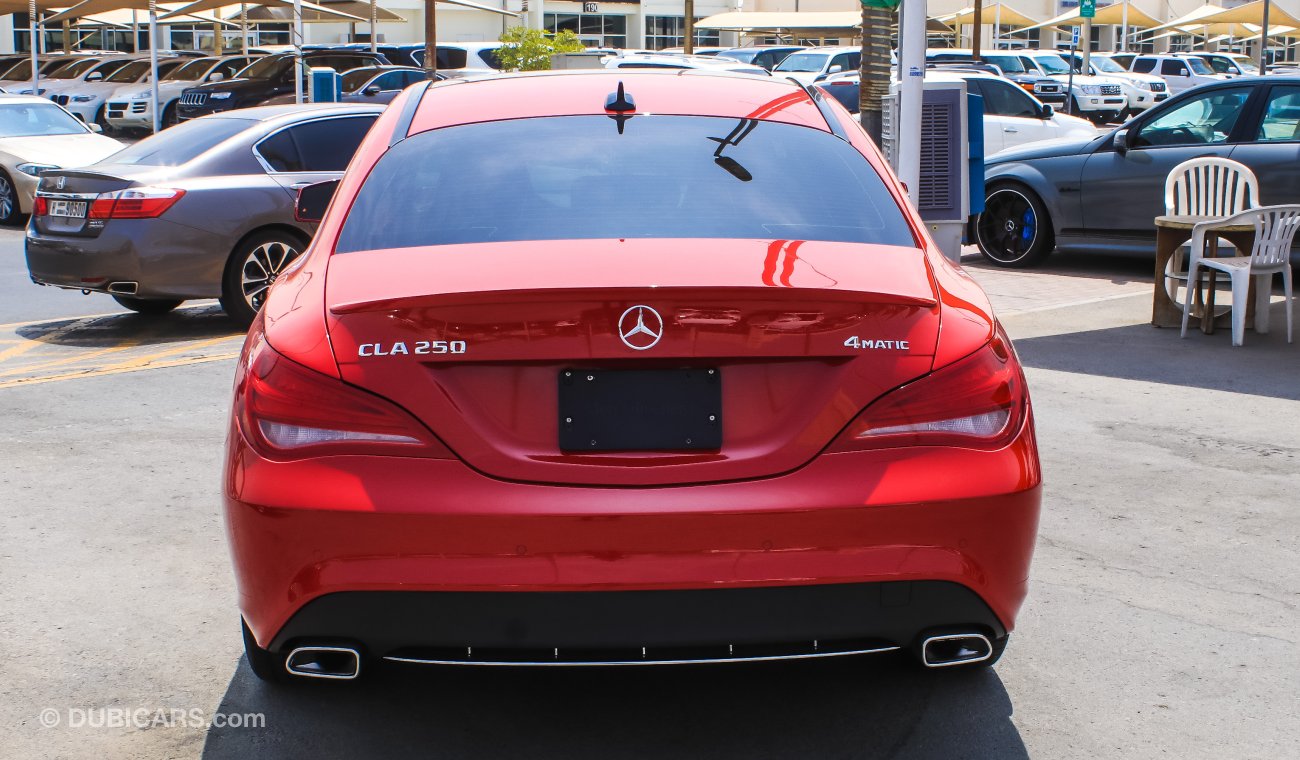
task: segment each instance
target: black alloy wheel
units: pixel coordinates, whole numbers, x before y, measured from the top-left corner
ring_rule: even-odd
[[[21,223],[22,217],[21,206],[16,186],[8,173],[0,169],[0,225],[15,226]]]
[[[992,188],[986,197],[985,206],[976,223],[976,241],[981,254],[989,261],[998,266],[1016,268],[1032,267],[1040,263],[1054,248],[1050,221],[1042,203],[1032,191],[1021,187],[1003,185]]]

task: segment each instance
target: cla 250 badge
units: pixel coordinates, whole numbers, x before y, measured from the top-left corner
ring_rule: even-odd
[[[467,342],[462,340],[436,340],[434,341],[416,341],[409,346],[404,342],[396,342],[391,344],[377,343],[362,343],[358,349],[358,357],[362,358],[388,356],[409,355],[463,354],[467,352]]]

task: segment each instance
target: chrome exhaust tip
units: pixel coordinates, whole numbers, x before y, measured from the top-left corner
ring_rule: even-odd
[[[361,659],[358,650],[347,647],[308,646],[296,648],[290,652],[285,661],[286,670],[292,675],[300,677],[340,680],[352,680],[359,676]]]
[[[107,292],[111,294],[134,296],[138,291],[138,282],[110,282],[107,287]]]
[[[957,634],[933,636],[924,639],[921,643],[921,660],[925,667],[937,668],[974,664],[988,660],[993,656],[993,645],[986,636],[976,633]]]

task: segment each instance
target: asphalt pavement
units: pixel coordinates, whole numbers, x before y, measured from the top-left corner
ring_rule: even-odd
[[[1287,758],[1296,756],[1300,566],[1295,553],[1300,516],[1300,345],[1286,345],[1279,302],[1270,336],[1247,332],[1246,347],[1232,349],[1227,331],[1187,338],[1150,327],[1150,261],[1100,257],[1060,259],[1033,273],[969,269],[991,294],[1028,370],[1046,478],[1044,509],[1028,599],[1003,662],[990,671],[920,671],[896,656],[800,663],[571,671],[432,668],[381,670],[354,684],[263,685],[242,660],[235,595],[219,508],[219,468],[237,331],[208,303],[159,320],[126,314],[109,299],[35,287],[25,277],[19,232],[0,229],[0,580],[0,758],[673,757],[744,758]]]

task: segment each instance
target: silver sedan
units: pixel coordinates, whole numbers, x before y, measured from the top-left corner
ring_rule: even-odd
[[[144,313],[166,313],[187,299],[218,297],[226,313],[243,325],[253,321],[268,287],[309,242],[315,226],[294,220],[297,189],[303,186],[339,177],[383,106],[321,104],[250,108],[197,119],[163,131],[101,162],[84,168],[43,172],[26,241],[27,264],[32,280],[38,284],[109,293],[123,306]]]

